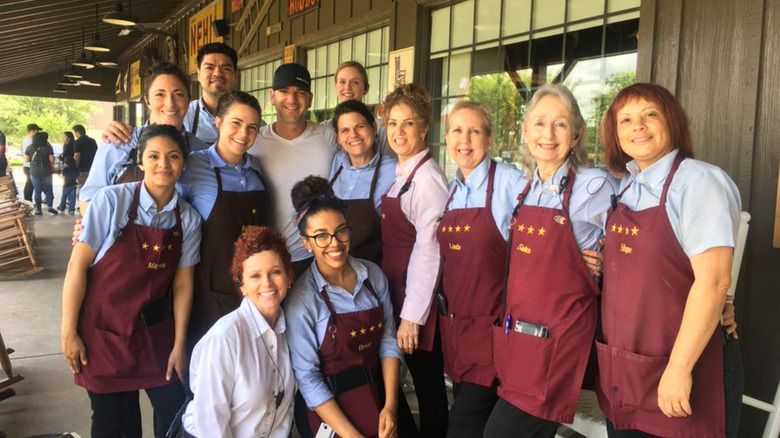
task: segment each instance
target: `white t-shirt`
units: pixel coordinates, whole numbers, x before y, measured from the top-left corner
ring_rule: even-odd
[[[298,137],[292,140],[287,140],[274,133],[273,124],[261,127],[254,144],[248,152],[258,158],[269,189],[274,210],[272,222],[274,226],[287,240],[287,246],[294,262],[312,257],[303,247],[295,220],[295,214],[290,195],[294,184],[310,175],[320,176],[327,179],[329,175],[332,160],[337,150],[337,144],[335,134],[332,128],[316,124],[308,121],[305,131]]]

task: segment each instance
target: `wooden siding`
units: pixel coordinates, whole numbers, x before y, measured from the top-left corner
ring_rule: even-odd
[[[780,251],[772,247],[780,149],[780,59],[780,1],[765,0],[643,0],[641,9],[638,78],[662,84],[674,92],[690,117],[697,158],[716,164],[728,172],[739,187],[744,209],[752,214],[750,230],[737,291],[737,314],[745,371],[745,394],[771,402],[780,377],[780,286]],[[742,413],[740,437],[760,437],[767,414],[746,406]]]

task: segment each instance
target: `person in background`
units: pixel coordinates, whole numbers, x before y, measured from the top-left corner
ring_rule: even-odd
[[[439,245],[436,238],[437,220],[444,210],[447,199],[447,182],[444,173],[432,157],[425,140],[432,114],[432,107],[428,93],[419,85],[413,83],[398,87],[385,97],[383,120],[386,126],[389,145],[396,152],[399,162],[396,168],[396,179],[386,195],[382,197],[381,231],[383,246],[382,269],[388,279],[395,316],[399,322],[397,336],[398,347],[405,353],[405,360],[413,379],[420,408],[420,437],[443,438],[447,435],[448,411],[440,337],[437,327],[437,307],[432,299],[438,283],[440,260]]]
[[[528,176],[511,216],[504,292],[498,325],[493,325],[493,359],[499,380],[498,401],[486,424],[484,436],[493,438],[526,437],[553,438],[560,424],[573,421],[581,388],[584,382],[596,328],[598,287],[583,258],[582,250],[599,250],[613,188],[616,184],[604,169],[587,168],[586,125],[577,102],[567,87],[557,84],[543,86],[536,90],[526,106],[522,128],[523,144],[534,161],[533,174]]]
[[[276,122],[261,128],[249,153],[258,158],[269,186],[273,205],[273,227],[285,236],[292,259],[296,278],[306,270],[311,263],[313,257],[304,248],[295,221],[294,209],[289,199],[290,192],[294,184],[308,175],[314,175],[327,178],[337,146],[334,129],[307,121],[307,116],[312,100],[310,72],[303,66],[296,63],[280,65],[275,71],[270,98],[276,112]]]
[[[80,125],[76,125],[72,127],[75,138],[73,145],[73,155],[79,171],[78,183],[76,192],[80,191],[86,181],[97,151],[97,146],[96,141],[92,138],[87,136],[84,126]]]
[[[7,173],[8,163],[6,156],[6,138],[3,132],[0,130],[0,177],[6,176]]]
[[[732,262],[741,208],[739,189],[721,168],[693,159],[693,143],[687,117],[679,102],[669,91],[658,85],[637,82],[619,92],[602,119],[600,135],[605,148],[605,160],[611,171],[622,174],[619,196],[609,217],[604,252],[604,282],[601,308],[603,337],[597,344],[600,377],[599,404],[606,415],[608,435],[616,438],[663,436],[686,437],[737,437],[741,406],[741,375],[729,371],[735,364],[724,359],[724,352],[737,344],[730,334],[735,328],[719,329],[718,322],[731,281]]]
[[[144,173],[144,181],[103,187],[94,195],[93,206],[86,210],[84,229],[72,251],[63,286],[62,311],[62,350],[77,385],[87,389],[92,409],[92,437],[140,437],[142,432],[138,391],[145,389],[154,410],[154,436],[163,438],[185,398],[183,387],[186,333],[192,297],[194,265],[199,262],[200,215],[178,196],[175,187],[188,157],[186,143],[178,127],[167,125],[149,125],[140,136],[138,146]]]
[[[23,194],[24,200],[31,202],[33,201],[33,185],[30,176],[30,161],[24,161],[23,166],[23,170],[26,179],[24,188],[23,189]],[[27,127],[27,134],[22,142],[22,152],[24,153],[32,143],[33,137],[34,135],[43,130],[36,124],[29,124]]]
[[[179,437],[223,437],[248,438],[252,437],[287,438],[290,432],[293,417],[294,378],[290,362],[286,333],[289,327],[281,306],[293,281],[292,264],[284,237],[270,228],[249,226],[245,229],[234,244],[231,269],[234,286],[243,297],[239,307],[219,320],[197,344],[192,354],[189,383],[194,397],[186,406]]]
[[[145,78],[144,99],[149,111],[149,119],[145,126],[152,124],[168,124],[183,130],[183,123],[189,98],[189,79],[178,67],[170,63],[164,62],[151,66]],[[138,165],[137,142],[144,127],[133,128],[133,135],[129,142],[120,144],[106,143],[99,148],[87,180],[78,196],[80,212],[83,216],[91,198],[99,189],[108,185],[139,181],[143,179],[143,174]],[[190,151],[205,150],[208,146],[192,134],[184,131],[184,137]]]
[[[76,200],[77,179],[79,175],[79,171],[74,156],[73,149],[74,135],[69,131],[65,131],[62,139],[64,144],[63,151],[59,158],[63,162],[62,175],[64,180],[61,201],[57,210],[61,213],[65,212],[66,204],[71,215],[75,214]]]
[[[519,193],[525,185],[523,172],[503,163],[496,163],[488,154],[493,140],[491,111],[483,104],[461,100],[452,109],[446,121],[445,138],[449,156],[459,166],[454,179],[450,184],[450,197],[440,220],[437,233],[442,262],[441,297],[442,306],[440,324],[444,369],[453,382],[454,402],[450,410],[450,433],[453,438],[482,437],[489,416],[498,398],[496,373],[492,358],[492,325],[499,316],[506,258],[506,242],[511,214]]]
[[[362,102],[370,88],[367,71],[363,65],[356,61],[347,61],[339,65],[334,76],[335,90],[338,103],[340,104],[350,100],[354,100]],[[373,118],[377,127],[375,131],[377,139],[377,152],[386,157],[398,158],[395,153],[388,145],[385,127],[378,118]],[[324,125],[332,125],[332,119],[321,122]]]
[[[376,148],[376,123],[367,106],[358,100],[349,100],[338,104],[331,124],[336,133],[340,149],[334,157],[330,175],[330,183],[336,196],[345,201],[347,210],[347,216],[352,228],[350,251],[353,256],[369,260],[381,265],[381,253],[382,249],[380,215],[382,195],[387,192],[395,178],[396,159],[382,155]]]
[[[54,154],[52,146],[48,142],[48,133],[44,132],[38,132],[33,136],[31,145],[24,151],[24,161],[30,165],[29,169],[30,175],[34,189],[35,207],[35,215],[42,215],[42,191],[46,196],[46,202],[48,206],[48,211],[54,215],[58,214],[57,210],[53,208],[54,196],[53,197],[52,175],[54,171]]]
[[[398,437],[398,416],[400,392],[399,380],[401,353],[396,344],[394,319],[387,280],[377,264],[350,256],[351,231],[343,201],[334,196],[327,179],[311,176],[295,184],[291,196],[296,209],[296,219],[304,247],[314,255],[315,261],[296,282],[284,306],[289,323],[289,337],[291,359],[299,389],[295,412],[297,428],[304,438],[320,436],[325,424],[340,437],[348,438],[374,437],[393,438]]]

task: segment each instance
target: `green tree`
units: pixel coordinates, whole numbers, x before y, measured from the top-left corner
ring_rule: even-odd
[[[589,144],[598,145],[598,131],[601,120],[604,114],[618,93],[624,88],[635,83],[636,75],[632,70],[611,75],[605,79],[605,83],[607,90],[601,93],[597,93],[591,100],[593,111],[587,121]]]
[[[48,132],[53,143],[60,142],[62,132],[70,130],[73,125],[82,124],[89,130],[93,114],[100,112],[100,108],[92,102],[79,100],[0,95],[0,128],[6,136],[8,141],[12,141],[15,147],[20,147],[23,137],[27,135],[26,126],[32,123],[36,123]]]

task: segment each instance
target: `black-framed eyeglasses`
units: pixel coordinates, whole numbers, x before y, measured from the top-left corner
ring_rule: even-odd
[[[316,245],[321,248],[326,248],[332,243],[332,239],[335,237],[338,242],[345,243],[350,241],[352,233],[350,227],[345,227],[337,229],[334,234],[326,233],[320,233],[311,236],[307,235],[302,236],[308,238],[313,239]]]

